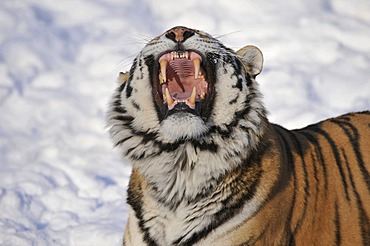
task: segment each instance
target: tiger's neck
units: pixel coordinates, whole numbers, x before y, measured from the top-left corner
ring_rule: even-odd
[[[134,167],[137,167],[139,171],[145,178],[151,188],[151,194],[159,201],[171,207],[176,207],[182,201],[191,201],[197,199],[197,197],[204,196],[214,188],[220,175],[226,171],[227,167],[213,156],[207,151],[201,151],[193,146],[191,143],[185,143],[177,148],[177,150],[172,152],[164,152],[144,162],[134,163]]]
[[[249,146],[250,142],[240,141],[235,133],[235,138],[225,144],[223,138],[213,138],[215,146],[224,146],[217,148],[212,152],[210,149],[203,150],[192,142],[186,142],[179,146],[175,151],[167,152],[163,152],[159,155],[136,163],[134,161],[134,166],[146,179],[151,191],[151,195],[158,201],[172,208],[176,208],[181,202],[191,203],[205,197],[210,196],[226,182],[225,179],[231,181],[238,178],[235,174],[236,170],[240,170],[251,167],[254,162],[252,154],[257,156],[263,147],[264,143],[255,142],[256,146]],[[259,139],[254,136],[250,138]],[[255,178],[250,176],[249,178]]]

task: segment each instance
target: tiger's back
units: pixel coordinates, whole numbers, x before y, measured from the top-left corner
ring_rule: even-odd
[[[274,126],[281,151],[284,155],[283,165],[289,167],[291,175],[290,184],[292,191],[292,195],[290,206],[290,214],[286,219],[290,219],[290,229],[293,241],[300,245],[367,245],[370,241],[370,175],[370,112],[366,112],[349,114],[326,120],[320,123],[295,131],[288,131],[278,126]]]

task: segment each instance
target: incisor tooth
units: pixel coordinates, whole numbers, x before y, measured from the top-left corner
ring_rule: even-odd
[[[200,69],[200,59],[196,58],[193,60],[193,61],[195,76],[194,74],[196,80],[197,78],[198,80],[198,77]]]
[[[185,52],[185,58],[188,59],[189,57],[189,53],[187,52]]]
[[[171,105],[175,102],[174,101],[172,98],[172,96],[171,96],[168,88],[165,89],[165,94],[167,101],[168,107],[173,106]]]
[[[159,82],[161,82],[161,84],[166,82],[166,69],[168,61],[165,59],[164,59],[160,62],[160,66],[161,74],[163,80]]]
[[[196,96],[196,87],[193,87],[191,96],[190,97],[188,101],[190,102],[188,103],[195,104]]]

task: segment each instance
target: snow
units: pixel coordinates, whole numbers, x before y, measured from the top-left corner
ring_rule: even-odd
[[[183,25],[206,31],[220,38],[227,46],[237,49],[247,44],[257,45],[264,54],[264,70],[258,78],[271,121],[292,128],[302,127],[308,124],[347,112],[370,109],[370,2],[366,0],[321,0],[303,1],[291,0],[275,2],[264,0],[199,1],[193,0],[184,1],[114,0],[105,1],[91,0],[69,1],[25,0],[2,0],[0,7],[0,245],[11,246],[34,245],[120,245],[127,216],[127,208],[125,204],[127,184],[131,166],[122,160],[118,150],[113,149],[105,128],[105,112],[119,72],[128,70],[134,57],[149,39],[176,25]]]

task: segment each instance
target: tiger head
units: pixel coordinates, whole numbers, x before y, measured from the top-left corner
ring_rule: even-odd
[[[123,149],[125,156],[133,160],[141,159],[159,154],[163,151],[172,151],[181,145],[191,143],[195,148],[211,150],[221,145],[230,144],[224,154],[229,157],[246,150],[255,148],[263,132],[265,121],[265,111],[255,78],[261,72],[263,60],[261,51],[253,46],[247,46],[236,52],[224,46],[221,42],[204,32],[184,27],[174,27],[149,42],[135,59],[129,72],[120,76],[120,84],[113,98],[108,118],[111,136],[115,144]]]

